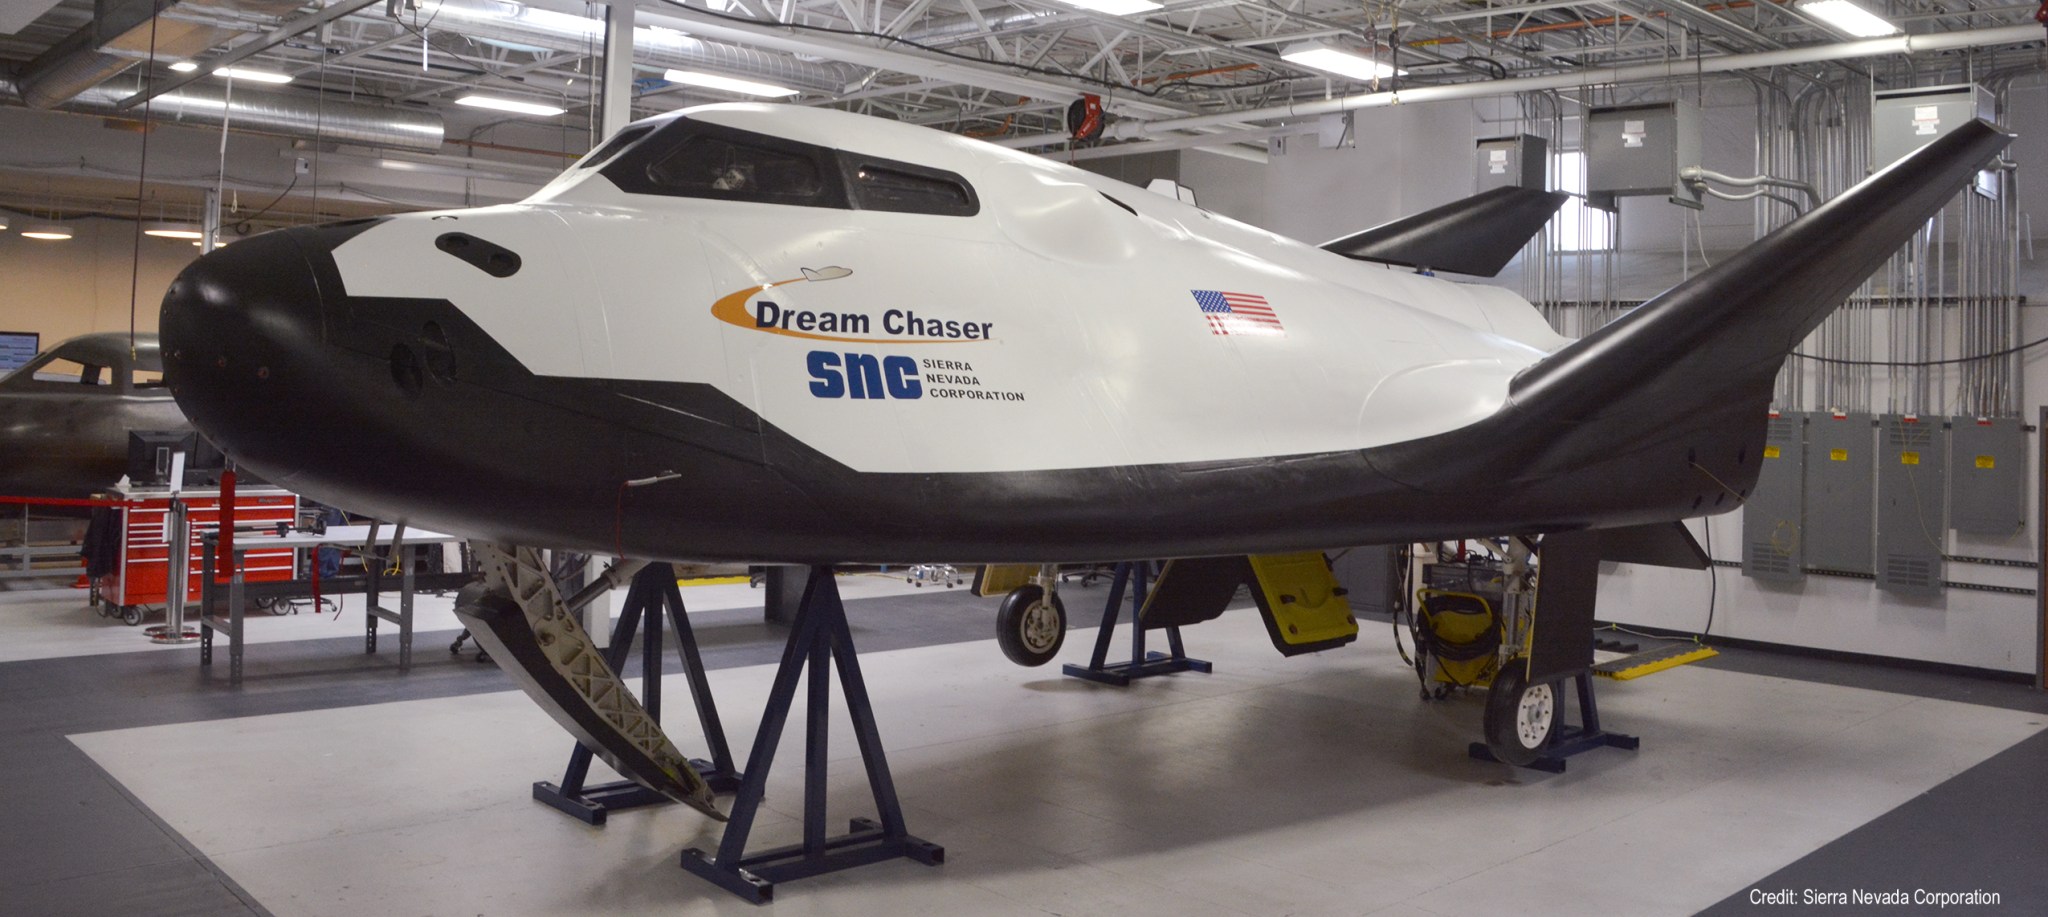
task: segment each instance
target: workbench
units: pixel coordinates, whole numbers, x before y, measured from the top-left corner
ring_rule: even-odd
[[[214,570],[214,551],[210,545],[204,552],[201,607],[201,666],[211,666],[214,634],[225,634],[229,642],[230,682],[239,686],[243,675],[244,620],[248,603],[259,597],[283,598],[310,595],[323,585],[335,596],[359,588],[365,597],[366,615],[365,653],[377,653],[379,621],[391,622],[398,627],[400,672],[410,671],[412,647],[414,595],[423,583],[430,588],[456,588],[472,577],[469,573],[415,575],[413,547],[461,542],[460,536],[392,526],[349,525],[328,527],[323,533],[291,532],[281,535],[246,532],[238,533],[233,545],[232,574],[225,584],[218,582]],[[247,583],[244,566],[249,555],[282,549],[297,550],[327,546],[393,550],[397,554],[400,584],[397,610],[381,605],[385,567],[368,551],[363,552],[365,573],[358,577],[332,577],[324,581],[296,580],[285,582]],[[370,543],[372,528],[376,528],[376,542]]]

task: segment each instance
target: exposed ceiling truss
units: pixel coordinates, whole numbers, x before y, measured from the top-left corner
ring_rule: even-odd
[[[1304,116],[1392,102],[1600,85],[1616,77],[1682,79],[1730,69],[1773,68],[1773,79],[1822,78],[1832,69],[1857,68],[1887,82],[1958,82],[2041,62],[2043,30],[2033,23],[2034,1],[1863,0],[1907,33],[1908,42],[1879,54],[1818,52],[1851,43],[1794,3],[1777,0],[1384,0],[1174,0],[1148,12],[1114,16],[1053,0],[638,0],[633,111],[640,116],[742,95],[668,83],[662,73],[678,66],[799,89],[794,104],[834,106],[1034,148],[1065,143],[1067,107],[1083,94],[1099,95],[1115,123],[1103,142],[1148,142],[1152,148],[1239,144],[1245,152]],[[96,0],[63,0],[15,34],[0,37],[0,77],[26,97],[31,86],[75,109],[137,118],[153,98],[168,108],[207,88],[213,67],[226,63],[293,75],[277,95],[433,113],[447,122],[443,141],[474,147],[507,121],[544,122],[577,136],[564,149],[588,147],[598,112],[605,8],[572,0],[274,0],[253,14],[250,0],[156,0],[158,22],[148,25],[151,0]],[[1402,72],[1376,83],[1335,77],[1282,59],[1287,48],[1310,40],[1354,50]],[[110,11],[155,34],[207,35],[196,73],[168,69],[187,54],[156,55]],[[558,106],[567,112],[547,119],[461,109],[452,102],[472,93]]]

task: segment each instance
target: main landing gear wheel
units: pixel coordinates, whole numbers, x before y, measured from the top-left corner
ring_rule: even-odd
[[[1027,584],[1012,591],[1003,601],[997,617],[997,638],[1004,655],[1013,662],[1026,667],[1040,666],[1052,660],[1063,645],[1067,624],[1066,612],[1057,594],[1047,595],[1041,585]]]
[[[1495,677],[1487,698],[1484,715],[1484,734],[1489,749],[1500,761],[1517,766],[1526,766],[1537,760],[1555,733],[1561,717],[1559,687],[1554,683],[1526,684],[1526,661],[1518,658],[1509,661]]]

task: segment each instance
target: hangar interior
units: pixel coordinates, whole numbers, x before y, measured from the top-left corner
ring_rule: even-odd
[[[168,287],[198,258],[292,226],[520,203],[635,120],[725,101],[839,110],[966,137],[1080,169],[1310,247],[1506,187],[1572,195],[1495,277],[1393,259],[1386,266],[1512,290],[1565,338],[1588,337],[1980,118],[2012,140],[1790,354],[1770,396],[1755,487],[1721,487],[1683,523],[1706,560],[1694,569],[1600,558],[1586,601],[1604,666],[1646,652],[1681,661],[1639,679],[1577,679],[1625,747],[1594,747],[1550,772],[1479,759],[1494,669],[1473,680],[1421,590],[1516,597],[1428,572],[1517,576],[1516,530],[1396,545],[1325,545],[1345,633],[1325,646],[1287,640],[1259,566],[1218,616],[1149,635],[1179,670],[1111,686],[1098,676],[1129,642],[1138,557],[1054,572],[1065,607],[1047,667],[1015,667],[996,571],[912,556],[840,571],[837,583],[866,687],[825,726],[760,729],[792,649],[793,558],[684,569],[664,647],[659,604],[618,584],[584,618],[601,651],[611,622],[647,617],[612,655],[626,685],[667,695],[666,729],[687,757],[781,750],[752,830],[757,844],[796,843],[828,809],[833,824],[895,806],[944,864],[895,859],[779,883],[768,907],[798,913],[1238,914],[1721,913],[1813,903],[2046,911],[2048,609],[2042,535],[2048,390],[2048,261],[2037,260],[2031,214],[2048,202],[2031,173],[2048,153],[2048,5],[1893,1],[1504,0],[639,0],[16,0],[0,12],[0,338],[9,371],[84,335],[114,355],[76,406],[84,350],[0,380],[7,522],[0,529],[0,757],[13,773],[0,843],[0,912],[29,914],[748,913],[756,905],[677,865],[732,830],[685,806],[628,806],[591,825],[537,799],[578,745],[465,639],[477,627],[454,608],[478,561],[461,537],[408,528],[340,505],[349,532],[262,553],[259,528],[306,513],[290,481],[211,482],[144,506],[141,478],[217,461],[172,410],[154,338]],[[248,582],[312,580],[310,595],[278,589],[216,629],[205,612],[244,593],[197,585],[216,543],[185,543],[187,512],[215,527],[225,501],[248,528]],[[81,544],[115,529],[113,587],[80,571]],[[1010,274],[985,285],[913,287],[934,303],[1001,298]],[[1559,681],[1555,719],[1586,712]],[[192,599],[174,585],[179,551],[190,557]],[[151,595],[129,564],[162,563]],[[86,435],[109,437],[108,455],[81,458]],[[1460,224],[1484,249],[1498,224]],[[962,438],[1044,433],[959,427]],[[1378,342],[1333,342],[1367,360]],[[1324,368],[1284,364],[1312,387]]]

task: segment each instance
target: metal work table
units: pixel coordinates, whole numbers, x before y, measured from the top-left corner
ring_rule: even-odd
[[[429,531],[365,525],[331,526],[324,533],[292,532],[281,536],[242,532],[234,543],[231,578],[226,585],[225,614],[221,614],[219,588],[214,571],[214,550],[210,546],[205,550],[201,606],[201,666],[211,666],[213,635],[217,632],[229,637],[230,683],[238,685],[243,675],[244,619],[248,602],[257,597],[301,596],[310,593],[310,582],[244,583],[243,562],[247,551],[283,548],[352,547],[387,547],[397,552],[400,579],[398,608],[394,611],[381,604],[383,565],[366,555],[364,576],[328,578],[325,583],[337,595],[360,588],[366,599],[365,654],[378,652],[378,621],[388,621],[398,626],[400,672],[409,671],[412,651],[414,594],[423,579],[429,581],[429,588],[455,588],[471,578],[470,573],[415,575],[412,546],[461,542],[462,537]],[[370,545],[371,529],[377,528],[377,543]]]

